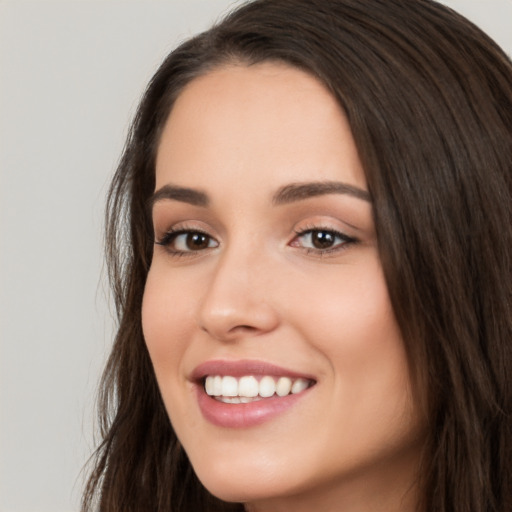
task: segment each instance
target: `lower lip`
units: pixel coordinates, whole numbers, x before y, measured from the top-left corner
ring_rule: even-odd
[[[292,394],[283,397],[275,396],[248,403],[242,404],[228,404],[217,400],[206,394],[204,389],[201,385],[197,385],[197,397],[200,409],[205,419],[214,425],[226,428],[246,428],[262,424],[287,411],[297,403],[312,388],[309,388],[300,393]]]

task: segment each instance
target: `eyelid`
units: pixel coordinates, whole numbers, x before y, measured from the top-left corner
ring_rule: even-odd
[[[216,248],[220,244],[216,236],[210,232],[211,230],[200,227],[196,224],[191,224],[188,222],[180,222],[168,228],[160,235],[156,236],[157,230],[155,228],[155,238],[154,243],[164,248],[166,252],[172,256],[178,257],[183,256],[189,257],[198,256],[206,251]],[[214,247],[209,247],[187,250],[177,249],[173,248],[171,244],[181,235],[189,235],[191,234],[201,234],[207,237],[216,244]]]
[[[154,230],[155,243],[159,240],[163,239],[166,235],[177,234],[185,232],[196,232],[205,234],[213,238],[218,238],[216,231],[212,228],[210,224],[197,219],[187,219],[181,220],[161,219],[157,222],[154,222],[153,232]]]
[[[155,244],[160,245],[164,245],[170,242],[170,239],[185,234],[191,234],[193,233],[202,234],[209,237],[209,238],[214,239],[214,237],[209,233],[203,230],[195,228],[193,229],[181,228],[177,229],[171,228],[166,231],[163,235],[155,239]]]
[[[346,233],[340,229],[329,226],[323,223],[319,224],[310,224],[301,228],[295,229],[294,228],[295,236],[289,245],[303,250],[308,254],[320,257],[330,255],[334,255],[348,248],[348,246],[359,243],[359,239]],[[324,233],[328,233],[341,240],[331,247],[324,248],[304,247],[295,243],[301,238],[315,232]]]

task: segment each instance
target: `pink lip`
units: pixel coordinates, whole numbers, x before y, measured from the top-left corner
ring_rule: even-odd
[[[201,364],[193,370],[190,380],[198,381],[209,375],[229,375],[235,377],[240,377],[246,375],[262,376],[266,375],[278,377],[285,376],[292,378],[304,378],[310,380],[315,380],[314,376],[289,370],[285,368],[261,361],[255,360],[239,360],[235,361],[227,360],[212,360]]]
[[[250,360],[231,361],[225,360],[215,360],[201,364],[191,373],[191,379],[194,383],[199,407],[205,419],[215,425],[226,428],[246,428],[258,425],[270,420],[287,411],[305,396],[312,388],[307,389],[300,393],[280,397],[276,396],[244,404],[227,404],[219,401],[207,395],[204,389],[203,380],[207,375],[227,375],[238,377],[245,375],[260,376],[264,375],[277,376],[286,376],[292,378],[304,378],[310,380],[315,380],[312,376],[288,370],[265,362]]]

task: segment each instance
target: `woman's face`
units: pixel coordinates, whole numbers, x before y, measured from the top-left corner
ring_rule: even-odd
[[[335,100],[317,80],[296,68],[266,62],[258,65],[221,67],[191,82],[178,97],[163,132],[157,156],[153,218],[156,243],[144,295],[142,317],[145,338],[165,405],[174,428],[200,480],[214,494],[224,500],[250,503],[253,510],[312,510],[312,501],[317,509],[326,510],[344,503],[356,510],[355,503],[373,502],[377,510],[402,510],[397,502],[413,480],[419,451],[421,426],[413,400],[408,364],[401,335],[395,321],[381,267],[365,177],[346,118]]]

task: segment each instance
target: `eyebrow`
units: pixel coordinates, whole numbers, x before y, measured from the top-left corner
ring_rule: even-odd
[[[368,191],[351,185],[340,182],[322,182],[294,183],[281,187],[274,195],[272,199],[272,205],[277,206],[303,200],[313,197],[330,194],[345,194],[371,203],[371,197]],[[187,203],[196,206],[207,207],[210,202],[208,195],[200,190],[167,184],[162,187],[153,194],[148,200],[148,205],[151,210],[155,203],[162,200],[173,200]]]
[[[155,203],[165,199],[183,202],[196,206],[205,207],[209,205],[209,199],[206,193],[199,190],[167,184],[162,187],[153,194],[148,200],[148,205],[151,210]]]
[[[369,192],[363,189],[341,182],[325,181],[327,182],[293,183],[285,186],[279,189],[274,195],[272,201],[273,205],[282,205],[310,198],[330,194],[346,194],[371,203],[371,197]]]

